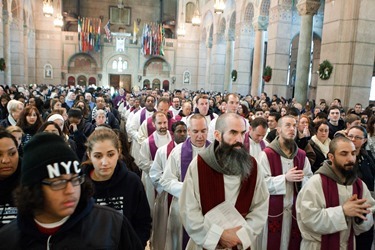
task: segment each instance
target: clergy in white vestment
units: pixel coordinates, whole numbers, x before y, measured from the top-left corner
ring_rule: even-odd
[[[212,112],[213,111],[209,109],[209,105],[208,96],[206,95],[201,95],[203,94],[196,96],[195,101],[196,99],[196,107],[192,115],[191,115],[187,117],[183,117],[181,120],[185,122],[189,128],[189,121],[190,117],[194,114],[198,114],[198,113],[204,116],[206,120],[208,126],[212,120],[218,116],[217,114]]]
[[[231,94],[226,95],[225,99],[226,105],[226,113],[237,113],[240,104],[238,95],[234,93],[229,93]],[[209,124],[208,135],[207,139],[211,142],[215,141],[214,140],[214,134],[217,118],[216,116]],[[246,127],[246,131],[248,131],[249,127],[249,123],[247,119],[243,118],[243,122],[244,122]]]
[[[366,185],[357,175],[355,168],[356,156],[356,150],[352,141],[345,137],[340,136],[333,139],[330,144],[329,149],[328,158],[309,181],[301,190],[297,198],[296,208],[297,212],[297,218],[302,237],[301,249],[307,250],[324,249],[355,249],[355,236],[367,231],[374,225],[373,216],[375,208],[375,201],[372,197]]]
[[[154,186],[157,191],[157,197],[156,195],[153,211],[154,216],[152,226],[153,229],[150,241],[151,245],[154,250],[164,250],[165,246],[166,238],[167,226],[170,203],[172,198],[170,194],[163,190],[160,181],[164,171],[168,157],[175,146],[185,141],[187,137],[187,128],[185,123],[181,121],[177,121],[172,126],[173,138],[174,140],[163,146],[158,149],[151,167],[149,174],[152,182]]]
[[[132,139],[131,151],[131,155],[137,160],[137,159],[139,155],[140,145],[141,145],[138,141],[138,130],[141,125],[143,121],[152,116],[155,111],[154,106],[156,100],[154,96],[148,95],[145,100],[145,107],[143,108],[139,111],[134,114],[131,119],[127,122],[126,126],[126,130],[130,139]]]
[[[270,196],[270,200],[268,222],[263,232],[262,240],[259,244],[257,249],[279,249],[283,250],[292,249],[299,249],[301,238],[296,219],[295,210],[295,200],[299,190],[308,180],[312,175],[310,164],[306,157],[306,153],[298,147],[294,140],[297,132],[297,120],[292,116],[284,116],[278,122],[278,137],[270,143],[268,147],[264,149],[258,162],[264,171],[264,176]]]
[[[158,148],[163,146],[167,144],[172,141],[172,137],[168,129],[168,123],[167,116],[162,112],[155,112],[152,117],[153,119],[153,123],[156,129],[156,131],[150,135],[147,139],[143,141],[139,154],[138,161],[136,161],[137,165],[142,171],[142,181],[144,185],[146,193],[150,208],[154,207],[155,194],[155,190],[150,178],[149,173],[152,164],[155,157],[156,152]]]
[[[182,189],[182,185],[189,165],[191,161],[197,154],[205,149],[210,144],[207,140],[207,124],[204,116],[200,114],[194,114],[189,121],[188,132],[189,138],[183,143],[176,146],[172,151],[167,161],[162,178],[161,178],[160,183],[165,191],[174,196],[173,197],[168,218],[167,232],[165,248],[167,250],[185,250],[188,239],[188,235],[183,230],[179,214],[179,208],[178,201]]]
[[[252,120],[249,131],[245,134],[244,143],[245,148],[248,150],[250,155],[252,156],[259,162],[261,154],[261,153],[266,147],[269,143],[268,142],[264,140],[265,135],[267,131],[268,126],[267,121],[265,118],[261,117],[256,117],[256,118]]]
[[[233,113],[226,113],[219,117],[216,124],[215,137],[215,142],[193,159],[187,171],[180,196],[179,203],[182,222],[190,238],[186,249],[231,249],[235,247],[239,249],[256,249],[257,238],[260,234],[266,222],[269,200],[269,195],[261,167],[258,167],[256,161],[248,153],[243,145],[245,125],[242,121],[242,117]],[[210,220],[207,215],[214,212],[218,213],[220,205],[225,205],[229,212],[215,221]],[[233,221],[228,218],[237,218]]]
[[[172,100],[172,104],[169,108],[169,110],[173,113],[173,117],[175,117],[180,112],[181,108],[181,101],[179,97],[173,97]]]
[[[138,130],[137,141],[141,144],[150,135],[155,131],[155,127],[153,125],[152,119],[150,116],[148,119],[144,120]],[[159,98],[158,101],[157,107],[157,111],[165,113],[167,115],[168,123],[168,130],[171,131],[171,127],[172,125],[175,121],[170,111],[169,110],[169,99],[165,98]]]

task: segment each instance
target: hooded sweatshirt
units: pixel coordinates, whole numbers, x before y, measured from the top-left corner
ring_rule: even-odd
[[[134,173],[129,171],[126,166],[122,161],[118,161],[113,174],[109,180],[105,181],[93,181],[95,188],[95,192],[93,196],[97,204],[111,207],[122,212],[129,221],[144,246],[145,246],[150,236],[151,226],[151,222],[150,209],[142,183],[139,177]],[[90,174],[94,169],[93,165],[84,165],[84,172],[88,178],[90,178]]]

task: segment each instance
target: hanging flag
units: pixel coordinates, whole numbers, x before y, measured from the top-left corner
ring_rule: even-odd
[[[110,25],[110,21],[108,21],[106,25],[105,24],[104,28],[108,42],[111,42],[111,36]]]
[[[137,26],[136,21],[134,21],[133,34],[133,43],[134,45],[137,41],[137,34],[139,30]]]

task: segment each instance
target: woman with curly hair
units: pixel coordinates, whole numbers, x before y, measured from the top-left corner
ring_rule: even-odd
[[[22,146],[26,145],[33,135],[35,135],[40,126],[42,125],[43,121],[40,114],[38,110],[35,106],[27,106],[22,112],[18,120],[17,125],[18,126],[23,130],[25,134],[22,140]]]

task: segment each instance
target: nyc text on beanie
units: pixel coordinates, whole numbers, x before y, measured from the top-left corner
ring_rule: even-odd
[[[50,133],[41,133],[35,135],[26,145],[24,148],[24,153],[21,170],[21,184],[25,186],[29,186],[41,183],[42,180],[48,178],[55,178],[65,174],[76,174],[81,172],[79,160],[76,154],[60,136]]]

